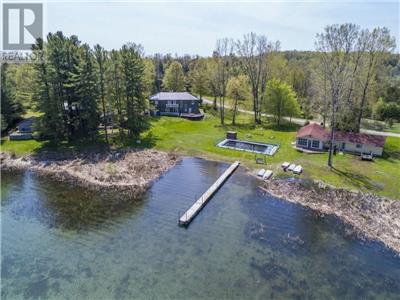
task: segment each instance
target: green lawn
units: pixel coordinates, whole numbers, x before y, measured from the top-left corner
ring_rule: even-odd
[[[150,131],[155,148],[167,151],[175,151],[182,154],[202,157],[210,159],[229,161],[239,160],[246,166],[252,169],[264,167],[255,163],[255,155],[250,153],[220,148],[215,145],[223,139],[227,130],[236,130],[240,139],[244,139],[269,143],[280,144],[280,149],[273,157],[267,156],[267,168],[274,170],[275,174],[284,175],[279,166],[284,160],[303,165],[304,171],[303,177],[318,179],[335,186],[357,190],[361,190],[400,199],[400,188],[398,183],[400,179],[400,138],[387,138],[385,149],[385,154],[383,158],[376,158],[374,162],[361,161],[356,157],[350,154],[336,155],[334,159],[334,171],[327,167],[327,154],[304,154],[293,149],[291,144],[294,140],[296,131],[295,127],[287,126],[284,131],[278,131],[272,126],[251,128],[253,127],[243,124],[236,127],[228,126],[221,126],[218,119],[209,115],[204,121],[194,122],[176,118],[161,118],[153,123],[153,127]]]
[[[391,127],[386,123],[382,121],[368,119],[362,119],[361,126],[362,129],[366,129],[379,131],[396,133],[400,133],[400,122],[394,123]],[[252,99],[249,98],[244,101],[238,101],[238,109],[248,110],[249,111],[253,111],[253,104]],[[230,108],[226,108],[229,112],[234,105],[234,100],[226,96],[225,101],[225,105]],[[213,101],[213,96],[203,96],[207,99]],[[314,115],[314,120],[322,120],[322,118]],[[219,103],[218,100],[217,98],[217,103]]]
[[[307,178],[319,179],[335,186],[365,191],[400,199],[400,138],[387,138],[385,148],[385,154],[383,158],[376,158],[373,162],[361,161],[356,157],[350,154],[338,155],[334,156],[334,171],[327,167],[327,154],[304,154],[293,149],[291,144],[294,140],[297,129],[295,125],[288,124],[278,130],[275,126],[267,123],[262,126],[254,127],[251,123],[251,115],[239,114],[239,124],[234,127],[230,125],[220,126],[218,117],[208,114],[203,121],[191,121],[179,118],[165,117],[152,119],[152,128],[142,135],[140,146],[150,147],[166,151],[173,151],[181,154],[201,157],[209,159],[231,162],[237,160],[251,169],[264,168],[272,169],[276,175],[284,175],[280,168],[280,164],[285,161],[301,164],[304,168],[304,172],[301,176]],[[238,132],[238,137],[242,139],[276,144],[280,144],[280,148],[275,155],[266,157],[267,166],[256,165],[254,154],[216,147],[217,143],[223,139],[227,130],[234,130]],[[44,144],[34,141],[2,141],[1,150],[22,154],[39,150]],[[228,113],[227,123],[230,123],[230,117]],[[136,145],[132,141],[130,145]]]
[[[32,153],[42,148],[43,144],[42,142],[34,140],[9,141],[9,140],[5,138],[1,140],[1,151],[3,151],[13,153],[17,155],[22,155]]]
[[[253,102],[252,98],[248,98],[248,99],[242,101],[238,101],[238,109],[242,109],[246,110],[253,111]],[[228,97],[225,97],[225,105],[231,107],[228,109],[231,109],[234,105],[234,100]],[[215,97],[211,96],[203,96],[208,100],[213,101]],[[217,103],[219,103],[218,97],[217,99]]]

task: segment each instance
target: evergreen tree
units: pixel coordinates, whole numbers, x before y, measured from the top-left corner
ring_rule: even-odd
[[[123,103],[123,93],[124,95],[123,80],[121,55],[118,50],[112,50],[110,54],[109,69],[108,67],[107,78],[110,83],[108,86],[108,95],[109,101],[116,111],[117,113],[117,119],[120,137],[124,136],[123,126],[125,122],[125,117]]]
[[[1,65],[1,125],[1,131],[3,131],[10,127],[14,125],[16,121],[20,118],[23,111],[22,105],[16,99],[15,92],[12,82],[10,82],[11,78],[8,77],[8,66],[6,63]]]
[[[126,125],[128,129],[128,135],[131,137],[138,137],[142,131],[148,128],[148,120],[144,113],[146,106],[145,96],[143,95],[144,89],[143,77],[144,73],[144,64],[141,55],[141,47],[134,44],[127,44],[122,47],[121,53],[122,59],[122,64],[124,79],[125,94],[126,116],[127,121]]]
[[[105,71],[106,73],[105,67],[107,59],[107,52],[101,46],[97,44],[94,48],[95,52],[95,55],[98,67],[99,75],[99,92],[100,96],[103,115],[103,121],[105,136],[106,141],[107,145],[109,144],[107,128],[107,118],[106,116],[107,114],[105,102]]]
[[[79,127],[82,137],[87,137],[94,139],[96,134],[99,122],[97,111],[97,99],[98,95],[97,80],[94,58],[93,54],[90,48],[87,44],[84,44],[81,49],[81,59],[78,66],[79,74],[76,81],[74,83],[79,101],[78,109]]]
[[[36,106],[39,111],[43,113],[37,125],[37,129],[42,137],[50,138],[53,142],[58,143],[62,140],[65,135],[65,126],[63,116],[63,108],[62,103],[58,102],[58,98],[54,94],[55,90],[52,84],[49,72],[50,67],[46,60],[46,52],[45,52],[43,40],[38,39],[33,49],[38,59],[34,66],[35,71],[34,94],[34,98],[36,102]]]

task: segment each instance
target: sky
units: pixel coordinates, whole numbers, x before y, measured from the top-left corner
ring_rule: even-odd
[[[277,1],[260,2],[262,1],[240,2],[202,0],[196,1],[130,1],[126,0],[114,1],[77,1],[73,0],[63,1],[47,0],[45,14],[46,30],[52,32],[60,30],[69,35],[76,34],[79,39],[92,45],[98,43],[107,49],[120,48],[125,42],[133,42],[142,44],[147,55],[157,53],[186,54],[208,56],[212,54],[217,39],[226,37],[238,39],[246,33],[253,32],[266,35],[269,39],[281,41],[281,50],[314,50],[315,34],[322,32],[326,25],[349,22],[357,24],[362,28],[388,27],[399,44],[399,14],[399,1]]]

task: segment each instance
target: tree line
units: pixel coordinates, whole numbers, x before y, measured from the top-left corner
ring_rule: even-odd
[[[187,91],[212,101],[212,107],[217,110],[222,124],[226,123],[226,109],[233,111],[231,123],[235,123],[238,109],[242,106],[252,110],[255,124],[261,124],[264,114],[272,114],[278,126],[284,117],[321,118],[322,123],[337,129],[359,132],[362,117],[368,117],[392,122],[400,119],[400,59],[398,54],[393,54],[394,40],[387,28],[362,29],[353,24],[329,25],[316,38],[316,51],[281,51],[280,42],[270,40],[264,35],[250,33],[237,40],[226,38],[218,40],[211,57],[185,55],[181,57],[177,56],[157,54],[145,57],[142,46],[135,44],[127,44],[116,50],[107,51],[97,44],[92,48],[82,42],[75,36],[65,37],[62,32],[50,33],[45,41],[38,41],[33,49],[41,59],[31,64],[17,66],[2,64],[2,130],[10,128],[27,108],[42,112],[37,130],[43,136],[58,142],[75,138],[95,138],[100,121],[110,113],[114,113],[120,136],[136,137],[149,126],[146,113],[149,108],[148,96],[159,91]],[[108,142],[107,122],[103,122],[105,138]]]
[[[129,43],[116,50],[107,51],[99,45],[92,47],[82,42],[75,36],[66,37],[62,32],[48,34],[46,41],[38,40],[32,49],[38,59],[30,64],[18,66],[17,70],[29,66],[25,76],[28,80],[31,94],[29,104],[30,108],[40,113],[35,129],[42,137],[58,143],[65,140],[70,141],[74,139],[96,139],[100,121],[103,120],[106,143],[108,143],[107,124],[105,120],[110,113],[115,114],[116,121],[119,125],[121,137],[136,137],[148,127],[148,120],[144,113],[147,108],[146,99],[150,92],[149,82],[154,71],[147,66],[141,45]],[[10,126],[23,111],[22,101],[16,96],[20,89],[25,83],[16,81],[16,76],[8,69],[12,66],[4,64],[2,70],[2,130]]]

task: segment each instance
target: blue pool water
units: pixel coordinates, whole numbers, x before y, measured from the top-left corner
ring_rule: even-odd
[[[226,148],[236,150],[256,153],[260,154],[271,155],[271,156],[275,154],[275,152],[279,149],[279,145],[254,142],[244,141],[238,140],[226,139],[222,141],[216,146],[223,148]]]

